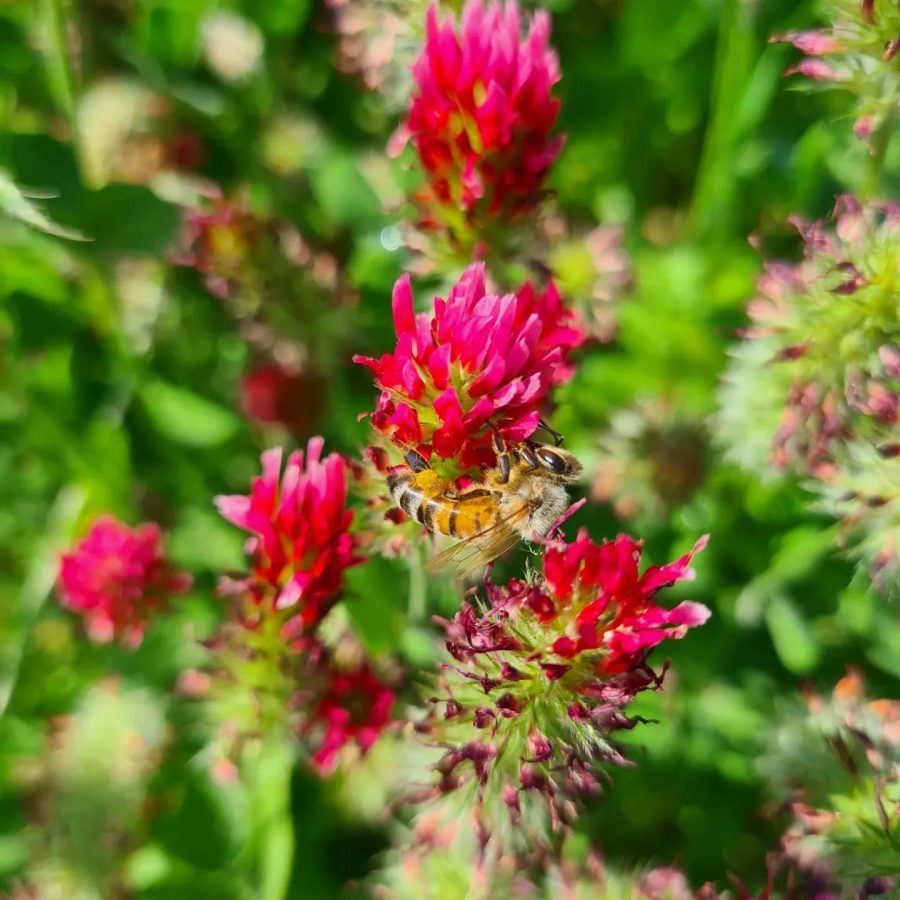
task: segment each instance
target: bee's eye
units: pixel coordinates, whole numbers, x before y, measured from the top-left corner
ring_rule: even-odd
[[[541,463],[547,468],[557,474],[564,474],[567,469],[566,461],[558,454],[547,448],[543,448],[536,453]]]

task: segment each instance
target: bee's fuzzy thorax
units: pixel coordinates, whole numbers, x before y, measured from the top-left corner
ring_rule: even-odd
[[[502,495],[499,503],[501,519],[505,518],[524,505],[530,509],[530,513],[516,525],[516,530],[520,532],[523,538],[528,539],[534,535],[545,536],[554,523],[565,511],[568,505],[568,497],[563,483],[557,478],[537,472],[524,472],[518,473],[514,470],[510,478],[510,483]]]

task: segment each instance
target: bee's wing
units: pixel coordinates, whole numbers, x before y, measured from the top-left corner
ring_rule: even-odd
[[[442,570],[452,570],[460,577],[464,578],[473,575],[494,559],[506,553],[521,541],[522,535],[515,527],[519,520],[527,516],[529,507],[524,504],[489,528],[453,545],[428,561],[425,568],[432,573]]]

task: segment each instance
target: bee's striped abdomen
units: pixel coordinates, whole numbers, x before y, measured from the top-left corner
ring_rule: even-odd
[[[497,503],[491,491],[477,488],[469,491],[456,498],[448,497],[445,492],[451,485],[431,470],[419,472],[405,471],[388,474],[387,486],[395,503],[409,516],[422,524],[427,530],[459,538],[466,538],[478,534],[493,525],[497,518]]]
[[[458,518],[458,511],[457,504],[451,502],[445,505],[440,505],[434,517],[434,527],[432,530],[437,532],[455,537],[457,536],[456,527],[456,522]]]
[[[411,472],[403,472],[399,473],[389,473],[387,483],[392,497],[397,505],[409,516],[424,524],[422,501],[424,491],[415,482],[417,477]]]
[[[483,532],[495,524],[498,516],[497,500],[491,491],[479,488],[475,488],[461,495],[458,500],[454,501],[454,515],[452,523],[448,521],[448,528],[452,525],[452,530],[444,532],[461,539],[470,538]]]

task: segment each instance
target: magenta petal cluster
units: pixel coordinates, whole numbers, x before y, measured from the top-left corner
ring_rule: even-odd
[[[511,219],[530,213],[539,201],[545,176],[561,150],[563,139],[550,134],[559,112],[559,101],[552,96],[552,89],[560,76],[557,56],[549,45],[550,22],[547,12],[537,11],[526,36],[522,38],[523,22],[516,2],[467,1],[458,28],[452,16],[442,20],[434,4],[428,12],[424,50],[414,66],[415,92],[403,135],[412,141],[428,178],[431,197],[436,204],[462,211],[470,220],[487,216]]]
[[[544,579],[550,602],[563,620],[568,619],[564,634],[553,643],[553,652],[569,660],[586,651],[604,650],[600,668],[606,673],[627,671],[641,661],[648,650],[667,639],[683,637],[689,628],[704,624],[711,614],[703,604],[685,601],[670,609],[659,606],[654,598],[661,589],[694,577],[690,565],[694,555],[706,546],[707,536],[698,540],[691,551],[672,563],[659,567],[652,566],[640,575],[641,544],[627,535],[620,535],[613,541],[596,545],[583,530],[572,544],[558,543],[547,548],[544,558]]]
[[[323,775],[335,770],[340,749],[352,742],[364,753],[370,749],[381,734],[391,723],[391,712],[395,698],[393,691],[377,677],[368,664],[362,663],[350,669],[341,670],[326,661],[324,672],[319,673],[327,686],[311,713],[307,731],[320,733],[317,748],[311,757],[312,764]]]
[[[322,458],[323,440],[317,437],[310,440],[305,455],[302,450],[291,454],[282,474],[282,450],[274,449],[262,453],[262,475],[253,480],[249,496],[221,496],[216,498],[217,507],[225,519],[252,534],[246,545],[251,559],[251,575],[238,586],[245,589],[262,612],[296,608],[295,620],[305,633],[313,630],[338,598],[346,569],[363,561],[355,554],[355,539],[349,532],[354,513],[347,506],[347,466],[342,457],[334,453]]]
[[[152,618],[167,608],[169,598],[186,592],[191,586],[191,576],[172,567],[165,558],[159,526],[154,523],[144,523],[132,529],[108,514],[95,520],[88,533],[73,551],[62,556],[57,592],[62,606],[83,616],[89,636],[101,644],[115,639],[131,649],[140,644],[146,629]]]
[[[458,458],[463,469],[493,463],[490,432],[497,429],[509,442],[523,441],[537,429],[541,408],[552,387],[571,377],[568,355],[585,337],[552,283],[540,292],[527,283],[515,293],[499,294],[487,290],[484,266],[476,263],[466,270],[444,299],[435,297],[433,312],[414,314],[410,277],[404,276],[395,285],[392,310],[398,340],[394,351],[378,359],[356,356],[354,361],[371,367],[382,394],[372,419],[375,429],[399,443],[414,446],[445,459]]]
[[[504,610],[502,618],[489,612],[479,621],[472,606],[465,607],[457,616],[450,632],[465,639],[451,638],[451,652],[458,658],[469,656],[466,646],[480,652],[485,649],[526,651],[528,667],[555,680],[567,675],[579,679],[628,671],[643,664],[648,651],[666,639],[682,638],[690,628],[705,624],[711,612],[700,603],[685,600],[672,608],[660,607],[655,598],[662,589],[693,578],[692,558],[706,546],[707,536],[700,538],[689,552],[673,562],[640,572],[641,544],[625,534],[598,545],[582,530],[574,542],[554,541],[544,549],[543,577],[531,583],[515,580],[502,587],[489,583],[485,586],[492,610]],[[527,644],[518,631],[518,620],[528,624]]]

